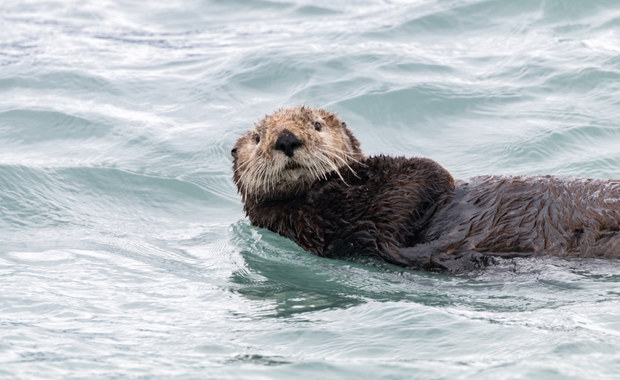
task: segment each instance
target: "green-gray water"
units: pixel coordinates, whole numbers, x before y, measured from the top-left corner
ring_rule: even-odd
[[[549,174],[620,179],[620,2],[596,0],[245,1],[241,0],[157,2],[107,1],[8,1],[0,3],[0,378],[180,377],[203,378],[491,378],[616,378],[620,376],[620,263],[614,261],[519,260],[502,264],[476,276],[457,277],[416,272],[374,262],[346,262],[315,257],[270,232],[251,227],[245,219],[231,177],[230,150],[236,138],[263,115],[281,107],[304,104],[338,112],[356,134],[366,153],[432,157],[459,178],[482,174]]]

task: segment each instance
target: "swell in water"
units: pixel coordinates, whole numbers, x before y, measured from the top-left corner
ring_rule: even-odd
[[[304,104],[337,111],[358,136],[366,153],[432,157],[459,178],[485,174],[549,174],[620,179],[619,79],[620,5],[613,1],[556,0],[508,2],[496,0],[436,1],[184,1],[167,4],[144,4],[118,0],[74,2],[52,1],[4,1],[0,6],[0,296],[0,376],[10,378],[129,377],[289,378],[294,377],[490,378],[519,377],[554,378],[612,378],[620,372],[620,267],[613,261],[540,259],[508,261],[475,276],[456,277],[410,271],[371,261],[346,262],[313,257],[286,240],[248,225],[232,182],[229,153],[237,137],[265,114],[281,107]]]

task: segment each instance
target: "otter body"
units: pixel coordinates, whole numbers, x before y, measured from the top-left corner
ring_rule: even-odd
[[[447,270],[457,272],[487,265],[495,257],[507,258],[537,256],[552,256],[582,258],[620,258],[620,181],[564,178],[549,176],[480,176],[464,181],[457,181],[454,190],[446,194],[421,232],[419,241],[414,247],[405,247],[399,250],[400,255],[407,258],[411,266],[427,269]]]
[[[260,121],[255,129],[238,140],[233,152],[235,181],[243,199],[244,209],[253,225],[268,229],[292,240],[308,251],[321,256],[340,257],[353,254],[377,257],[391,263],[420,269],[458,272],[485,266],[496,257],[516,257],[548,255],[570,257],[620,258],[620,180],[571,179],[548,176],[525,177],[481,176],[465,181],[455,181],[445,169],[431,159],[378,156],[365,158],[352,134],[336,116],[323,111],[302,107],[278,111]]]

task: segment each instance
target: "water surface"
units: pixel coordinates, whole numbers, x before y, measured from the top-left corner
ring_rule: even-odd
[[[611,261],[542,259],[508,262],[475,276],[449,276],[411,271],[371,261],[346,262],[315,257],[270,232],[249,226],[232,182],[230,151],[237,137],[264,115],[278,108],[302,104],[323,107],[338,113],[356,133],[366,153],[432,157],[459,178],[483,174],[549,174],[620,179],[620,4],[616,1],[547,0],[543,1],[457,0],[377,1],[180,1],[167,4],[126,1],[8,1],[0,6],[0,378],[174,377],[237,378],[612,378],[620,376],[620,265]]]

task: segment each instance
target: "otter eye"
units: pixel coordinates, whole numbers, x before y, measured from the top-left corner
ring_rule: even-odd
[[[233,157],[237,155],[238,148],[237,150],[237,148],[233,148],[231,151],[231,154]]]
[[[253,137],[256,143],[258,144],[260,141],[260,135],[257,133],[255,133]]]
[[[319,122],[315,122],[314,125],[315,130],[317,131],[321,131],[322,127],[321,123]]]

